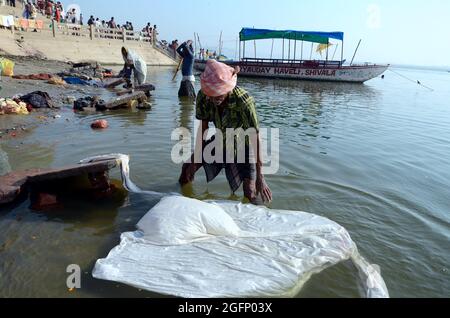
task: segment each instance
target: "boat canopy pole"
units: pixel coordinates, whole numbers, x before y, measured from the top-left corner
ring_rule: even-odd
[[[332,57],[332,61],[333,59],[334,61],[335,55],[339,46],[339,42],[336,46],[334,53]]]
[[[301,60],[303,60],[303,52],[304,46],[304,42],[302,39],[301,44]]]
[[[272,43],[271,54],[270,59],[274,58],[273,57],[274,42],[274,39],[272,39]]]
[[[254,41],[254,48],[255,60],[257,57],[256,45],[256,41]]]
[[[295,39],[294,42],[294,62],[296,59],[296,55],[297,43],[297,39]]]
[[[313,43],[311,43],[311,47],[310,60],[312,60],[313,48]]]
[[[244,40],[243,45],[243,59],[245,59],[246,47],[246,43]]]
[[[284,56],[285,44],[284,38],[283,37],[282,44],[283,42],[282,55],[282,60],[284,60]]]
[[[344,40],[342,40],[341,55],[341,66],[343,66],[344,62],[343,55],[344,57]]]
[[[288,60],[290,60],[291,45],[291,40],[289,37],[288,48]]]

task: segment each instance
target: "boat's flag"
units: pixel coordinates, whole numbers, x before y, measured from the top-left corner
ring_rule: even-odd
[[[330,47],[334,45],[333,43],[330,43],[326,44],[318,44],[317,46],[316,53],[320,53],[321,57],[322,55],[322,53],[328,49]]]

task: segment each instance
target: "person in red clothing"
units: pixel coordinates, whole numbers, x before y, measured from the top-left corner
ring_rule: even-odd
[[[53,15],[53,5],[52,1],[47,1],[46,4],[46,8],[45,12],[47,16],[47,17],[51,18]]]
[[[56,6],[55,13],[55,19],[57,22],[58,23],[62,22],[61,21],[61,10],[59,6]]]

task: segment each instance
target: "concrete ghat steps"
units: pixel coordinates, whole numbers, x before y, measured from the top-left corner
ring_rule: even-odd
[[[142,56],[148,65],[163,66],[173,66],[177,64],[175,60],[167,55],[152,47],[151,43],[136,41],[126,41],[111,39],[96,39],[92,40],[88,37],[82,37],[70,35],[63,35],[58,33],[54,38],[50,30],[44,30],[41,32],[15,32],[13,35],[10,30],[4,29],[0,29],[0,51],[4,54],[15,56],[37,56],[51,60],[66,62],[70,61],[75,62],[92,61],[96,61],[103,64],[116,65],[123,65],[123,60],[120,49],[125,46]],[[22,9],[18,8],[4,7],[0,7],[0,15],[8,15],[12,14],[17,17],[22,16]],[[51,21],[40,15],[39,19],[44,20],[47,28]]]

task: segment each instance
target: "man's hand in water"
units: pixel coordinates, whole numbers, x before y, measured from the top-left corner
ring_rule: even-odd
[[[185,163],[183,166],[181,175],[179,181],[179,183],[183,186],[185,185],[193,182],[195,178],[195,175],[197,171],[199,168],[196,164],[192,163]]]
[[[263,175],[262,174],[258,176],[256,182],[256,187],[257,195],[261,195],[262,198],[265,203],[271,203],[273,199],[272,194],[272,192],[268,186]]]

